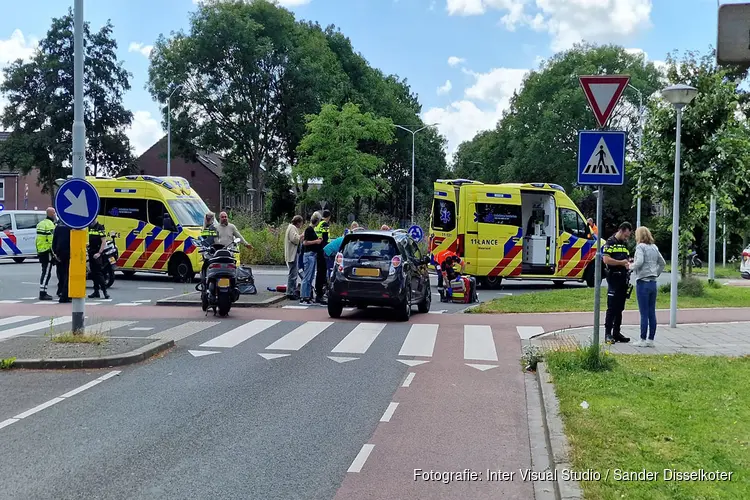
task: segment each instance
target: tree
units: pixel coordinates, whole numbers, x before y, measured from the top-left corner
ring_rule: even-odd
[[[72,151],[72,139],[74,80],[73,15],[70,9],[66,15],[53,20],[50,28],[31,61],[17,60],[4,69],[5,80],[0,89],[9,102],[2,115],[2,126],[11,129],[11,135],[2,146],[2,162],[26,174],[34,168],[39,168],[39,182],[45,192],[52,193],[54,180],[67,174]],[[87,142],[87,163],[91,174],[115,174],[133,164],[132,149],[124,131],[132,122],[133,114],[125,109],[122,103],[123,93],[130,89],[130,76],[116,56],[117,44],[112,35],[113,27],[109,20],[98,32],[92,32],[88,22],[84,28],[84,45],[86,57],[84,80],[84,105]]]
[[[698,88],[698,96],[683,110],[681,144],[680,227],[680,246],[683,257],[686,249],[696,241],[708,217],[708,209],[711,195],[716,193],[719,208],[726,217],[728,226],[743,234],[750,229],[747,214],[750,209],[750,131],[742,109],[746,97],[738,88],[739,82],[745,75],[736,68],[722,68],[715,65],[715,55],[712,51],[705,55],[688,51],[679,61],[676,53],[668,56],[666,76],[670,83],[685,83]],[[645,161],[639,171],[647,181],[643,184],[645,193],[654,199],[669,203],[673,196],[676,120],[674,107],[660,98],[653,98],[649,103],[649,118],[645,131]]]
[[[393,141],[393,125],[390,119],[376,117],[370,113],[362,113],[358,105],[347,103],[340,109],[330,104],[324,105],[319,114],[308,117],[306,127],[307,133],[301,142],[299,148],[300,160],[293,173],[301,179],[320,179],[324,182],[319,192],[320,197],[336,205],[345,205],[349,200],[354,200],[354,214],[358,218],[361,200],[376,196],[383,187],[382,180],[374,175],[383,166],[384,160],[377,156],[361,150],[361,143],[377,143],[388,144]]]

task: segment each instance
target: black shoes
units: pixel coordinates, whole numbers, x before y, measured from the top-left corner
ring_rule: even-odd
[[[611,335],[606,335],[605,338],[605,343],[610,344],[615,344],[616,342],[623,343],[629,343],[631,339],[622,335],[623,334],[617,333],[619,334]]]
[[[42,301],[50,301],[54,298],[45,292],[40,292],[39,296],[39,300]]]

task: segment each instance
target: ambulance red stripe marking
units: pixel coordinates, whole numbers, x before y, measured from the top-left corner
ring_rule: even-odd
[[[522,245],[517,245],[513,247],[508,253],[495,267],[488,275],[492,277],[498,276],[502,271],[506,267],[507,267],[518,254],[522,249]]]
[[[123,253],[120,257],[117,263],[117,267],[124,267],[127,262],[131,256],[138,248],[143,241],[143,238],[137,238],[133,240],[133,241]]]
[[[167,264],[169,259],[179,246],[185,242],[183,241],[173,241],[169,247],[169,248],[165,250],[164,254],[158,259],[154,267],[157,270],[162,270]]]
[[[567,275],[569,277],[575,276],[579,274],[588,264],[594,257],[596,253],[596,248],[591,248],[587,254],[581,260]]]
[[[163,240],[154,239],[143,254],[140,256],[134,265],[134,267],[138,268],[143,267],[152,255],[158,248],[163,242]]]

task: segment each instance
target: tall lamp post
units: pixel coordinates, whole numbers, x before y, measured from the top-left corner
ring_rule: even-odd
[[[632,85],[628,83],[628,87],[635,91],[638,95],[639,99],[639,131],[638,135],[639,161],[641,161],[641,167],[642,169],[643,151],[643,120],[644,116],[643,97],[642,92]],[[641,214],[642,210],[641,193],[642,176],[640,174],[638,178],[637,195],[637,214],[636,227],[641,227]]]
[[[173,88],[172,92],[169,94],[167,106],[168,107],[167,120],[167,177],[171,176],[171,102],[172,96],[184,85],[180,84]]]
[[[673,212],[671,265],[670,312],[670,328],[677,328],[677,310],[679,259],[679,239],[680,167],[681,131],[682,109],[694,99],[698,92],[696,88],[683,84],[677,84],[662,89],[662,97],[676,108],[676,134],[675,157],[674,188],[672,213]]]
[[[406,131],[412,134],[412,164],[411,187],[411,224],[413,225],[415,222],[414,192],[415,178],[415,137],[417,133],[427,128],[437,126],[438,124],[437,122],[432,124],[426,125],[413,131],[405,126],[394,124],[394,126],[398,128]]]

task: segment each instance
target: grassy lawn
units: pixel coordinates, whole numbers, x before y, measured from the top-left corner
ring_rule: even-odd
[[[536,292],[497,298],[471,309],[471,313],[535,313],[558,312],[593,311],[594,288],[571,288],[566,289]],[[746,307],[750,306],[750,287],[741,287],[723,286],[716,288],[706,286],[704,295],[700,297],[694,297],[683,294],[678,294],[678,308],[686,308]],[[669,308],[670,295],[660,291],[657,298],[657,308]],[[638,309],[634,290],[630,300],[626,304],[626,309]],[[602,287],[602,310],[606,309],[606,289]]]
[[[739,267],[739,263],[736,264],[728,264],[726,267],[718,263],[715,267],[715,275],[716,279],[740,279]],[[693,268],[692,273],[694,276],[703,277],[708,277],[708,264],[704,262],[704,267],[700,268]],[[671,273],[671,267],[668,263],[663,273]]]
[[[571,447],[573,469],[579,471],[590,469],[601,472],[601,481],[581,482],[586,500],[611,499],[731,499],[750,498],[750,404],[750,357],[738,359],[681,355],[671,356],[615,356],[616,363],[612,371],[595,373],[583,370],[571,363],[574,353],[556,352],[548,355],[548,369],[552,374],[565,428]],[[664,469],[675,469],[682,472],[705,471],[732,472],[731,481],[664,481]],[[615,470],[659,472],[655,481],[615,481]],[[589,403],[588,410],[580,406],[582,400]]]

